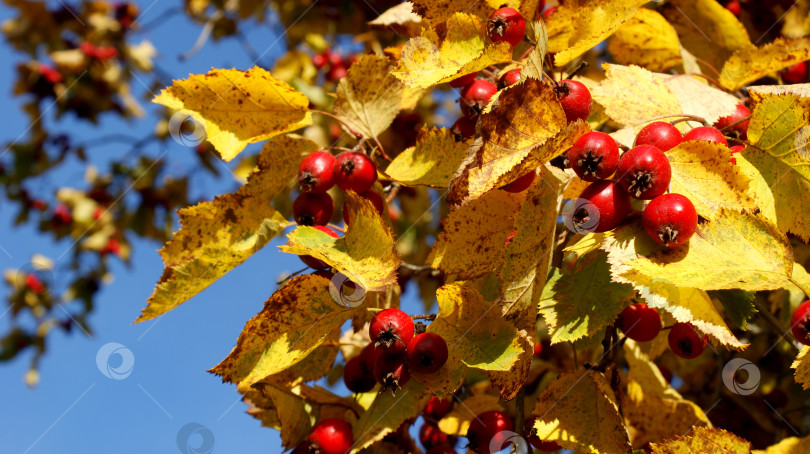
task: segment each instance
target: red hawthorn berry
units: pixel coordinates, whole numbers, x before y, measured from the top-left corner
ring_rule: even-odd
[[[348,361],[344,367],[343,376],[344,383],[349,390],[354,393],[364,393],[372,390],[377,382],[372,371],[367,369],[365,364],[360,356],[357,356]]]
[[[476,128],[476,122],[466,116],[462,116],[451,126],[451,131],[454,135],[457,142],[461,142],[469,139],[475,136]]]
[[[94,44],[86,41],[80,43],[79,48],[84,55],[89,58],[98,58],[97,48]]]
[[[364,348],[361,352],[360,357],[366,369],[373,373],[378,357],[383,354],[385,349],[376,347],[373,342],[364,347]]]
[[[727,147],[728,143],[722,132],[712,127],[702,126],[693,129],[684,135],[683,141],[698,140],[718,143]]]
[[[420,442],[425,449],[429,449],[436,446],[448,443],[448,436],[441,431],[435,423],[425,422],[421,427],[419,433],[419,438]]]
[[[649,236],[659,244],[668,248],[675,248],[689,241],[697,227],[698,217],[694,206],[689,199],[680,194],[671,193],[662,195],[652,200],[644,209],[642,217],[642,223]]]
[[[405,354],[399,353],[383,353],[378,357],[374,367],[374,376],[376,380],[381,386],[381,392],[390,389],[393,393],[405,386],[410,379],[410,374]]]
[[[810,300],[807,300],[798,306],[791,319],[791,331],[795,338],[804,345],[810,345]]]
[[[509,7],[502,7],[491,14],[487,22],[487,30],[490,40],[494,42],[507,42],[513,47],[520,43],[524,37],[526,25],[525,20],[517,10]]]
[[[580,82],[566,79],[559,82],[554,89],[563,108],[568,122],[572,122],[578,119],[587,120],[590,115],[592,106],[592,98],[590,93],[586,86]]]
[[[318,270],[326,270],[330,266],[321,260],[308,255],[299,255],[299,259],[305,264],[311,268]],[[338,238],[340,236],[334,230],[328,227],[321,225],[316,225],[312,227],[325,233],[334,238]]]
[[[100,61],[104,61],[118,57],[118,49],[114,47],[110,46],[98,46],[96,49],[96,58]]]
[[[309,452],[321,454],[347,454],[350,450],[353,444],[353,434],[351,425],[347,422],[341,419],[335,418],[329,418],[319,422],[314,426],[307,439],[309,443]]]
[[[725,117],[720,118],[713,126],[718,129],[723,129],[736,122],[744,119],[750,117],[751,113],[749,109],[744,104],[737,104],[735,112]],[[742,139],[746,137],[750,119],[743,122],[738,124],[737,124],[730,128],[731,131],[737,131]]]
[[[449,85],[454,88],[462,88],[467,86],[471,84],[476,78],[478,73],[476,72],[461,76],[449,82]]]
[[[106,255],[111,253],[116,256],[120,256],[121,245],[119,241],[115,238],[109,238],[107,243],[101,251],[100,250],[101,255]]]
[[[464,116],[471,118],[477,116],[486,106],[497,91],[496,85],[489,80],[481,79],[477,79],[470,84],[464,87],[461,91],[460,103]]]
[[[603,180],[592,183],[580,194],[579,199],[585,202],[580,206],[576,207],[576,211],[571,216],[571,220],[578,231],[585,231],[599,233],[611,230],[619,225],[626,217],[630,211],[631,206],[630,197],[618,183],[614,181]]]
[[[367,156],[358,152],[346,152],[337,156],[334,166],[333,172],[335,182],[339,188],[345,191],[352,190],[358,194],[362,194],[369,190],[377,179],[377,171],[376,166],[372,160]]]
[[[36,199],[31,202],[32,209],[33,208],[39,211],[43,211],[47,209],[47,205],[43,200],[39,199]]]
[[[633,197],[637,199],[647,200],[652,199],[666,192],[671,181],[671,166],[665,154],[656,147],[649,145],[643,145],[633,148],[620,157],[616,173],[617,179],[624,189]]]
[[[453,399],[451,398],[441,399],[433,395],[429,400],[422,414],[426,419],[438,421],[451,412],[453,405]]]
[[[534,424],[537,418],[533,417],[526,422],[524,433],[525,433],[530,444],[535,448],[544,451],[557,451],[562,449],[562,447],[554,441],[543,441],[538,437],[534,428]]]
[[[336,65],[331,67],[326,76],[326,81],[331,82],[339,81],[341,79],[345,78],[347,74],[347,68],[342,65]]]
[[[596,131],[582,135],[567,152],[567,156],[570,166],[581,179],[591,182],[606,179],[614,174],[618,166],[620,156],[618,147],[615,141],[610,135]]]
[[[46,64],[40,64],[38,68],[39,74],[46,79],[49,83],[54,84],[61,83],[64,79],[62,74],[51,66]]]
[[[344,59],[340,54],[327,50],[323,52],[325,56],[329,65],[334,67],[335,66],[346,66],[346,63]]]
[[[323,54],[314,54],[311,59],[312,63],[315,68],[319,70],[323,68],[328,62],[328,61],[327,57]]]
[[[657,366],[663,377],[667,383],[671,383],[673,378],[673,375],[671,370],[665,366],[659,365],[657,365]]]
[[[323,193],[329,190],[334,184],[334,180],[333,171],[336,159],[332,154],[324,151],[316,151],[303,159],[299,165],[298,180],[299,186],[302,192],[317,193]]]
[[[648,342],[655,338],[662,329],[661,319],[659,313],[654,309],[642,303],[636,303],[625,308],[621,313],[619,317],[618,326],[627,337],[639,342]]]
[[[490,410],[477,415],[471,422],[466,435],[469,441],[469,448],[480,454],[491,454],[499,451],[504,448],[508,437],[507,433],[514,431],[514,422],[509,416],[502,412],[497,410]],[[494,451],[490,450],[490,447],[495,447]]]
[[[293,216],[296,223],[300,225],[312,226],[317,225],[326,225],[331,220],[334,209],[334,205],[331,196],[327,193],[319,193],[315,194],[309,193],[300,193],[293,203]]]
[[[732,0],[727,3],[726,2],[725,8],[731,12],[734,16],[739,16],[741,12],[741,7],[740,3],[736,0]]]
[[[795,64],[789,67],[782,72],[782,79],[786,82],[791,84],[795,84],[802,83],[807,80],[808,74],[808,66],[806,60]]]
[[[503,190],[512,193],[519,193],[524,191],[530,187],[534,181],[536,176],[536,171],[533,170],[519,177],[513,181],[500,188]]]
[[[70,209],[64,204],[58,204],[54,209],[52,220],[58,224],[66,225],[71,223],[73,219]]]
[[[661,121],[656,121],[646,126],[640,130],[636,137],[634,146],[645,145],[651,145],[665,152],[673,148],[681,143],[683,139],[681,132],[673,125],[669,123]]]
[[[686,359],[691,359],[696,357],[703,353],[708,343],[708,339],[705,335],[701,337],[697,332],[692,324],[688,323],[676,323],[670,330],[668,336],[668,340],[670,348],[674,354]]]
[[[392,353],[404,353],[408,345],[414,337],[414,324],[411,318],[404,312],[395,308],[388,308],[377,313],[371,318],[369,329],[369,336],[373,344],[387,352]]]
[[[521,78],[520,76],[521,72],[521,68],[516,68],[507,72],[501,77],[500,81],[503,89],[504,88],[508,87],[520,82]]]
[[[408,343],[407,350],[407,354],[408,364],[411,369],[419,373],[430,374],[439,370],[446,362],[448,358],[448,349],[445,340],[438,334],[425,332],[417,335]]]
[[[45,289],[45,286],[41,280],[34,274],[27,274],[25,278],[25,285],[29,290],[38,295],[44,293]]]
[[[533,354],[535,357],[539,357],[542,355],[543,349],[543,344],[539,340],[534,344]]]

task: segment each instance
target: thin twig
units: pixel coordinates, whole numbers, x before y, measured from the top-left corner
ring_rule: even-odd
[[[788,343],[794,352],[794,353],[799,351],[794,344],[789,341],[791,334],[781,322],[766,308],[760,303],[755,296],[753,303],[759,314],[782,338],[788,339]]]
[[[413,320],[420,320],[433,321],[437,318],[437,314],[414,314],[409,317]]]

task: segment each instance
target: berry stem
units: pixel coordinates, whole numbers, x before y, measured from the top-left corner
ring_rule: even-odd
[[[405,268],[414,272],[422,272],[427,271],[432,269],[430,265],[414,265],[406,262],[402,262],[401,264],[400,262],[400,267]]]
[[[295,277],[303,273],[309,269],[310,268],[306,267],[292,273],[283,279],[279,280],[277,283],[279,286],[285,283]]]
[[[749,116],[742,119],[736,121],[720,129],[721,132],[725,132],[730,129],[731,129],[737,125],[750,120],[752,116]]]
[[[343,120],[336,116],[330,113],[320,110],[314,109],[310,109],[310,112],[313,113],[323,115],[331,118],[337,121],[343,125],[355,138],[359,140],[363,139],[363,135],[355,130]]]
[[[674,124],[683,121],[696,121],[701,123],[705,126],[711,126],[704,118],[693,115],[687,114],[671,114],[669,115],[665,115],[649,118],[643,121],[638,123],[630,126],[637,126],[659,120],[671,118],[679,118],[679,120],[671,122]]]

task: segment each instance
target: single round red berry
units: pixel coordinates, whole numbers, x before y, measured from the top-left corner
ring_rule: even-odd
[[[620,159],[616,173],[617,179],[624,189],[633,197],[637,199],[647,200],[652,199],[666,192],[671,181],[671,166],[665,154],[656,147],[649,145],[642,145],[634,148],[625,153]]]
[[[358,194],[362,194],[369,190],[377,179],[377,175],[376,166],[372,160],[364,154],[357,152],[346,152],[339,155],[336,159],[333,170],[335,182],[339,188],[345,191],[352,190]]]
[[[751,113],[749,109],[744,104],[738,104],[736,107],[735,112],[725,117],[720,118],[713,126],[718,129],[723,129],[736,122],[744,119],[750,117]],[[750,120],[745,121],[737,124],[730,128],[731,131],[737,131],[740,135],[741,138],[746,136]]]
[[[419,440],[425,449],[429,449],[436,446],[448,443],[448,436],[441,431],[435,423],[427,422],[421,426],[419,433]]]
[[[317,54],[313,55],[311,60],[316,69],[320,69],[324,67],[328,62],[328,61],[327,57],[323,54]]]
[[[662,324],[660,315],[656,310],[642,303],[636,303],[625,308],[621,313],[619,317],[618,326],[627,337],[639,342],[648,342],[655,338],[662,329]]]
[[[537,173],[533,170],[519,177],[501,188],[505,191],[512,193],[519,193],[524,191],[530,187],[534,181]]]
[[[535,344],[533,350],[533,354],[535,357],[539,357],[542,355],[543,349],[543,343],[538,340]]]
[[[516,68],[506,72],[501,78],[500,81],[503,88],[508,87],[517,83],[521,81],[521,68]]]
[[[372,202],[372,204],[377,212],[381,217],[385,207],[385,203],[381,195],[375,189],[370,189],[361,195],[361,197],[368,200]],[[344,207],[342,211],[343,219],[346,225],[349,225],[351,221],[349,212],[344,204]]]
[[[367,369],[365,364],[360,356],[357,356],[348,361],[344,367],[343,376],[344,383],[349,390],[354,393],[362,393],[367,392],[373,389],[377,382],[372,371]]]
[[[329,268],[329,265],[322,261],[311,256],[307,255],[300,255],[299,257],[302,262],[311,268],[318,270],[324,270]],[[314,228],[319,230],[325,233],[334,238],[338,238],[340,236],[335,231],[328,227],[320,225],[314,226]]]
[[[334,209],[333,201],[331,197],[328,193],[301,193],[295,200],[293,204],[293,217],[297,224],[309,226],[320,225],[326,225],[331,220]]]
[[[363,363],[366,370],[373,372],[378,358],[385,352],[383,348],[377,348],[373,342],[364,347],[364,348],[361,352],[360,357]]]
[[[618,182],[602,180],[591,184],[580,194],[578,204],[574,208],[571,219],[576,230],[599,233],[611,230],[618,226],[626,217],[630,211],[631,205],[630,197]]]
[[[321,454],[347,454],[350,450],[353,444],[353,436],[351,424],[341,419],[335,418],[329,418],[319,422],[314,426],[307,439],[309,443],[310,452],[315,452]]]
[[[454,135],[457,142],[465,141],[475,136],[476,128],[476,122],[466,116],[462,116],[451,126],[451,131]]]
[[[466,435],[469,441],[469,449],[481,454],[491,454],[499,451],[504,448],[508,438],[514,430],[514,422],[509,416],[502,412],[497,410],[490,410],[477,415],[471,422]]]
[[[381,384],[381,392],[390,389],[393,393],[405,386],[410,379],[410,374],[407,362],[406,355],[399,353],[383,353],[378,357],[374,367],[374,376],[376,381]]]
[[[581,179],[591,182],[605,179],[611,176],[617,169],[620,156],[618,147],[614,139],[610,135],[597,131],[587,133],[580,137],[568,151],[567,156],[570,166]]]
[[[488,103],[497,91],[496,85],[489,80],[481,79],[477,79],[462,89],[460,103],[462,107],[462,113],[469,117],[473,117],[479,114]]]
[[[808,74],[808,66],[806,60],[795,64],[785,69],[782,75],[783,80],[791,84],[795,84],[802,83],[807,80]]]
[[[339,53],[333,52],[327,49],[324,53],[330,66],[346,66],[346,63],[343,57]]]
[[[411,369],[418,373],[429,374],[438,371],[446,362],[448,358],[448,349],[445,340],[438,334],[425,332],[417,335],[410,342],[407,347],[408,364]]]
[[[524,37],[526,25],[525,20],[517,10],[509,7],[502,7],[491,14],[487,22],[487,29],[488,35],[493,42],[507,42],[513,47],[520,43]]]
[[[681,132],[673,125],[669,123],[661,121],[656,121],[646,126],[640,130],[636,137],[634,146],[645,145],[651,145],[663,151],[668,151],[681,143],[683,139]]]
[[[472,83],[476,79],[478,72],[467,74],[459,77],[449,82],[449,85],[454,88],[462,88]]]
[[[526,435],[530,444],[535,448],[544,451],[557,451],[562,449],[562,447],[554,441],[542,441],[537,435],[534,425],[537,418],[535,417],[528,420],[526,423],[524,432]]]
[[[696,357],[703,353],[708,343],[708,339],[705,335],[701,337],[695,329],[693,325],[689,323],[676,323],[670,330],[668,337],[669,346],[673,353],[685,359],[691,359]]]
[[[337,66],[332,66],[326,75],[326,80],[329,82],[339,81],[339,80],[344,78],[347,74],[347,68],[342,65],[335,65]]]
[[[807,300],[798,306],[791,319],[791,330],[795,338],[804,345],[810,345],[810,300]]]
[[[330,189],[334,184],[333,171],[335,163],[335,157],[330,153],[323,151],[318,151],[309,155],[302,160],[299,166],[298,180],[299,186],[302,192],[317,193],[323,193]]]
[[[414,337],[414,324],[410,317],[404,312],[395,308],[389,308],[379,312],[372,317],[369,328],[369,336],[371,340],[378,348],[382,348],[387,352],[395,352],[404,353],[408,345]]]
[[[580,82],[566,79],[559,82],[554,89],[563,108],[568,122],[574,121],[578,119],[587,120],[590,115],[592,106],[592,98],[590,93],[586,86]]]
[[[45,290],[45,286],[41,280],[34,274],[27,274],[25,278],[25,286],[32,292],[36,294],[42,294]]]
[[[453,399],[451,398],[441,399],[433,395],[429,400],[422,414],[427,419],[438,421],[451,412],[453,405]]]
[[[727,3],[726,2],[725,8],[729,11],[735,16],[739,16],[741,12],[741,7],[740,3],[736,0],[732,0]]]
[[[713,127],[702,126],[693,129],[684,135],[683,141],[698,140],[718,143],[728,147],[728,143],[722,132]]]
[[[698,217],[692,201],[680,194],[671,193],[662,195],[652,200],[644,209],[642,217],[642,225],[651,238],[659,244],[672,249],[687,242],[696,231]]]

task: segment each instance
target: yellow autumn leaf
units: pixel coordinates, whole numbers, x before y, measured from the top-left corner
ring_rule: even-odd
[[[783,19],[782,35],[788,38],[798,38],[810,35],[810,0],[797,0],[786,13]]]
[[[387,58],[374,55],[364,55],[350,67],[346,76],[338,84],[334,109],[334,114],[366,138],[376,139],[379,134],[388,128],[400,110],[405,87],[398,79],[391,74],[393,67]]]
[[[263,247],[289,224],[269,203],[296,177],[301,157],[318,149],[317,144],[301,137],[288,135],[268,141],[258,157],[258,169],[237,192],[220,196],[211,202],[203,202],[195,206],[179,210],[181,228],[160,252],[165,265],[164,273],[137,322],[151,319],[171,310],[200,292]]]
[[[382,291],[386,286],[396,283],[396,271],[401,261],[394,249],[394,242],[392,234],[370,201],[351,192],[347,192],[344,208],[350,210],[352,220],[344,237],[334,238],[312,227],[299,227],[288,235],[288,242],[280,247],[280,251],[301,255],[309,255],[330,265],[367,291]]]
[[[538,4],[538,0],[486,0],[482,1],[478,0],[474,1],[466,0],[412,0],[414,12],[433,25],[444,23],[448,19],[457,11],[463,11],[468,14],[475,15],[483,19],[489,18],[491,13],[502,6],[507,6],[519,11],[524,18],[528,20],[534,17]]]
[[[590,89],[594,100],[605,107],[606,114],[615,121],[624,125],[632,125],[641,124],[654,117],[682,113],[678,99],[670,92],[665,83],[650,72],[637,66],[625,66],[605,64],[606,78],[598,85]]]
[[[527,35],[533,38],[535,45],[525,60],[525,64],[521,72],[521,78],[530,77],[540,80],[543,80],[544,67],[548,43],[548,35],[544,20],[537,20],[539,21],[527,22]]]
[[[541,394],[532,414],[536,419],[534,427],[540,440],[555,441],[564,448],[592,454],[617,454],[630,452],[630,448],[627,430],[619,413],[615,397],[608,380],[601,372],[579,369],[559,375]]]
[[[387,27],[396,26],[405,27],[406,31],[410,32],[414,31],[418,32],[418,28],[422,22],[422,18],[418,14],[413,11],[413,3],[409,2],[404,2],[390,8],[383,12],[375,19],[369,22],[370,25],[381,27]]]
[[[779,38],[760,47],[749,45],[735,51],[726,62],[722,69],[718,81],[725,87],[731,91],[735,91],[752,82],[797,63],[810,60],[810,37],[794,39]]]
[[[747,193],[750,180],[730,161],[731,151],[723,145],[704,141],[687,141],[666,152],[672,168],[671,192],[684,195],[693,203],[698,214],[706,219],[714,220],[720,208],[724,207],[737,210],[756,208],[756,203]]]
[[[680,50],[680,43],[677,33],[660,13],[646,8],[642,8],[615,32],[608,45],[608,51],[615,57],[616,61],[625,65],[638,65],[651,71],[662,72],[680,66],[682,62]]]
[[[751,452],[754,454],[810,454],[810,436],[801,438],[795,437],[788,437],[773,445],[764,450],[755,450]]]
[[[518,303],[510,304],[502,302],[503,306],[500,308],[501,316],[505,319],[511,320],[512,324],[518,329],[518,343],[520,352],[514,363],[506,370],[487,370],[486,373],[493,388],[499,391],[503,400],[513,400],[528,381],[534,356],[534,346],[538,342],[536,338],[537,326],[537,312],[535,307]]]
[[[803,346],[801,350],[791,366],[792,369],[795,369],[795,379],[796,383],[801,384],[803,389],[806,390],[810,389],[810,346]]]
[[[660,11],[678,33],[681,44],[698,59],[698,62],[707,74],[718,74],[724,64],[735,51],[751,44],[751,42],[746,29],[734,15],[716,0],[671,0]]]
[[[262,68],[255,67],[247,71],[215,69],[204,75],[191,75],[188,79],[176,81],[154,98],[153,102],[186,113],[203,126],[208,140],[217,150],[225,161],[230,161],[249,144],[261,141],[283,133],[295,130],[312,124],[311,114],[308,110],[309,101],[306,97]]]
[[[677,439],[660,443],[652,443],[651,446],[653,454],[691,454],[696,453],[733,454],[750,454],[751,450],[750,443],[729,432],[721,429],[702,427],[695,427],[690,435],[682,436],[678,436]]]
[[[451,211],[442,221],[440,232],[426,260],[434,269],[438,269],[449,275],[454,275],[459,279],[468,279],[478,277],[499,268],[504,260],[505,240],[512,231],[515,217],[520,205],[520,195],[499,191],[492,191],[468,204]]]
[[[359,418],[353,426],[355,437],[350,453],[354,454],[382,439],[388,434],[396,430],[407,420],[416,418],[421,413],[431,396],[417,380],[411,380],[402,388],[397,390],[395,394],[388,392],[379,393],[371,405],[366,411],[361,413]]]
[[[504,410],[498,397],[488,394],[477,394],[469,397],[454,406],[453,410],[439,421],[438,425],[442,432],[448,435],[461,436],[465,436],[471,422],[477,415],[489,410]]]
[[[682,74],[675,75],[655,73],[655,76],[662,80],[669,90],[677,99],[681,108],[679,113],[693,115],[702,118],[712,125],[719,119],[733,113],[740,102],[738,98],[710,84],[705,80],[699,77]],[[683,131],[687,125],[700,126],[699,122],[685,122],[678,125],[685,125],[679,128]]]
[[[384,172],[392,179],[407,186],[412,186],[416,185],[437,188],[447,188],[452,177],[467,155],[470,141],[457,141],[455,137],[449,130],[423,127],[417,139],[415,146],[408,148],[394,158]]]
[[[549,51],[555,53],[554,61],[556,66],[566,65],[613,34],[623,24],[637,13],[638,8],[648,2],[642,0],[576,0],[559,6],[553,15],[548,19]]]
[[[433,28],[424,29],[420,36],[410,39],[403,47],[398,67],[393,74],[408,86],[426,88],[444,82],[450,81],[460,76],[478,71],[491,65],[512,61],[512,48],[507,42],[492,43],[486,35],[486,22],[478,17],[462,13],[456,13],[446,21],[447,30],[442,39]]]
[[[356,312],[365,308],[348,308],[330,294],[329,279],[313,275],[304,275],[292,279],[267,300],[262,311],[248,321],[231,353],[210,371],[222,377],[223,381],[237,384],[239,390],[245,390],[255,383],[270,375],[278,373],[292,366],[303,359]]]

